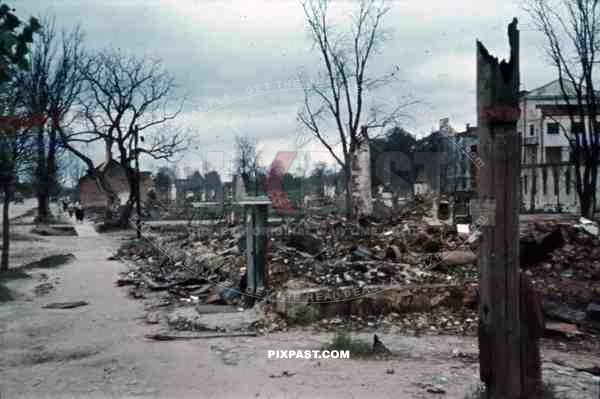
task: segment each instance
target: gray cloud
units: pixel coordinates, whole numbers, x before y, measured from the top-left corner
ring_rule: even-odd
[[[190,100],[182,116],[182,123],[191,118],[193,109],[226,94],[245,96],[247,87],[295,78],[301,70],[314,72],[318,56],[311,47],[300,6],[297,1],[237,0],[231,2],[180,0],[149,1],[125,0],[47,0],[43,6],[36,0],[24,0],[14,3],[20,16],[54,14],[62,27],[81,24],[86,33],[86,45],[92,48],[118,47],[136,54],[161,57],[180,85],[180,95],[187,94]],[[409,130],[425,135],[432,129],[431,122],[447,116],[458,129],[466,123],[475,124],[475,39],[481,39],[495,55],[507,56],[506,24],[515,16],[519,17],[521,33],[521,69],[523,88],[533,88],[553,79],[553,71],[543,57],[543,40],[529,25],[519,2],[460,0],[450,2],[442,1],[405,0],[391,2],[391,10],[384,23],[391,36],[371,65],[371,72],[382,73],[397,65],[401,70],[400,82],[377,90],[378,98],[384,99],[408,94],[420,103],[410,110],[425,109],[430,116],[427,122],[408,117],[404,123]],[[231,154],[234,134],[255,135],[270,156],[280,149],[291,149],[298,130],[296,114],[302,103],[302,92],[270,92],[236,102],[194,120],[189,126],[194,132],[198,147],[210,151],[224,149]],[[347,18],[352,2],[336,2],[333,6],[339,25]],[[190,155],[190,167],[200,167],[199,161]]]

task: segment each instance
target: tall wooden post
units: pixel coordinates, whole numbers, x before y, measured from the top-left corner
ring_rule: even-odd
[[[521,357],[522,341],[520,306],[519,249],[519,204],[520,146],[516,125],[519,115],[518,101],[519,83],[519,35],[516,18],[507,26],[510,48],[510,60],[499,62],[497,58],[490,55],[482,43],[477,42],[477,103],[480,149],[480,156],[484,163],[480,172],[479,187],[480,217],[486,219],[483,225],[479,259],[480,282],[479,327],[480,371],[482,381],[487,385],[488,399],[522,399],[524,391],[523,374],[526,368]]]

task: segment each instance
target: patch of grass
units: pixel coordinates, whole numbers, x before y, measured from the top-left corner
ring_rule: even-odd
[[[66,254],[60,254],[48,256],[43,258],[38,261],[32,262],[22,266],[18,269],[26,270],[38,268],[45,269],[56,268],[75,260],[75,256],[70,253]]]
[[[5,281],[10,280],[27,278],[31,278],[31,276],[19,268],[14,268],[0,273],[0,281]]]
[[[52,352],[44,351],[26,353],[23,357],[22,364],[29,364],[33,365],[51,362],[57,362],[74,361],[79,360],[96,355],[101,352],[96,349],[81,348],[83,349]]]
[[[336,333],[331,343],[326,344],[322,349],[327,350],[349,351],[353,356],[367,355],[373,353],[371,344],[363,339],[358,338],[354,338],[347,334],[343,333]]]
[[[31,230],[31,233],[38,235],[45,236],[77,236],[76,230],[73,226],[69,225],[36,225],[36,227]]]
[[[6,287],[0,284],[0,303],[14,300],[14,295],[12,291]]]
[[[535,396],[530,399],[558,399],[556,392],[554,388],[554,384],[549,382],[545,382],[542,384],[541,391]],[[485,385],[481,384],[476,386],[473,390],[465,395],[464,399],[489,399],[486,393],[486,389]]]
[[[293,304],[297,306],[290,306],[287,312],[286,317],[290,322],[294,322],[300,324],[308,324],[318,319],[319,315],[319,311],[317,307],[311,306],[308,304]]]

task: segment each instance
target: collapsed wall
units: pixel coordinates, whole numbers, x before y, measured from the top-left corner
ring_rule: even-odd
[[[353,213],[356,218],[372,215],[373,210],[373,204],[371,190],[371,176],[370,147],[367,132],[367,128],[363,126],[359,136],[356,151],[352,154],[351,163],[351,190]]]

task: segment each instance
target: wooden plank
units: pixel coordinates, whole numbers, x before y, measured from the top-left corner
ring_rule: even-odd
[[[245,332],[230,332],[220,333],[216,332],[190,333],[187,334],[183,333],[164,333],[146,334],[145,338],[160,341],[186,340],[201,339],[225,338],[236,337],[253,337],[257,336],[257,332],[250,332],[252,331]]]

